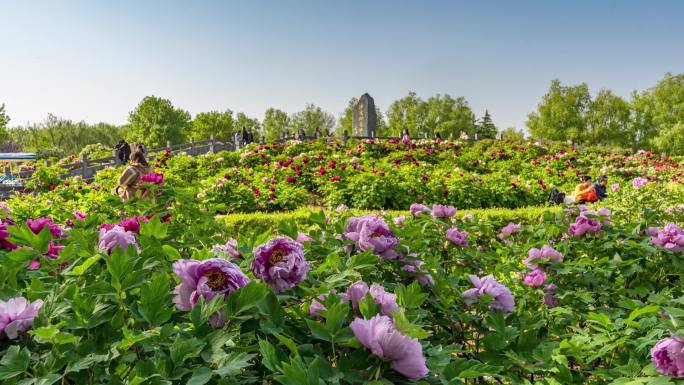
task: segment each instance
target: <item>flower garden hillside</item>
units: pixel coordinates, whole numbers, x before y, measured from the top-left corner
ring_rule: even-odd
[[[391,141],[344,147],[323,142],[282,144],[196,157],[170,156],[139,184],[146,194],[123,203],[111,192],[120,169],[102,170],[91,183],[76,179],[58,183],[49,167],[33,181],[34,194],[15,195],[0,206],[0,384],[415,384],[489,383],[494,384],[676,384],[684,375],[684,285],[680,279],[684,266],[683,200],[678,160],[645,152],[631,155],[555,146],[547,148],[490,142],[471,147],[453,143]],[[460,210],[480,206],[514,207],[545,203],[551,185],[568,191],[583,174],[606,174],[615,186],[602,204],[536,211],[522,220],[496,221],[487,210]],[[336,209],[311,208],[306,218],[229,231],[217,213],[294,208],[307,205],[332,206]],[[362,214],[358,209],[377,208]]]

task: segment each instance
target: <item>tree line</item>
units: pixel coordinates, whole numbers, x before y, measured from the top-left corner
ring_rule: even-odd
[[[63,119],[50,114],[43,122],[20,126],[9,126],[10,118],[0,104],[0,142],[6,150],[20,148],[30,151],[50,149],[67,154],[78,153],[88,144],[101,143],[106,146],[113,146],[121,137],[133,142],[143,142],[152,147],[162,147],[169,141],[176,143],[207,139],[212,135],[219,140],[232,140],[235,133],[251,131],[256,139],[262,136],[268,142],[303,131],[309,136],[317,132],[341,135],[352,132],[352,113],[358,99],[352,97],[338,119],[332,114],[313,104],[307,104],[302,111],[289,114],[281,109],[268,108],[260,120],[232,110],[201,112],[192,117],[189,112],[173,105],[170,100],[154,96],[146,96],[129,114],[127,124],[120,126],[103,123],[91,124]],[[599,90],[593,98],[587,84],[564,85],[558,80],[553,80],[547,93],[543,95],[536,111],[529,114],[526,125],[531,139],[566,141],[583,144],[633,148],[652,148],[678,154],[684,151],[684,75],[667,75],[654,86],[641,92],[634,91],[628,101],[606,89]],[[523,140],[526,134],[522,131],[514,128],[498,129],[488,110],[478,119],[465,98],[439,94],[424,99],[410,91],[407,96],[394,101],[384,113],[376,106],[378,136],[399,136],[405,129],[414,137],[433,137],[438,133],[443,137],[457,138],[464,134],[471,138],[483,139],[499,137],[510,140]]]

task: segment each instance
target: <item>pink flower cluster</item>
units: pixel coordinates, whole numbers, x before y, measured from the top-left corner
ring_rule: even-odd
[[[147,183],[159,185],[163,185],[164,179],[164,174],[160,173],[150,173],[143,175],[137,182],[137,184]]]
[[[515,309],[515,300],[510,290],[505,286],[496,281],[492,275],[488,275],[484,277],[480,278],[475,275],[470,275],[469,278],[474,287],[463,292],[462,296],[466,298],[466,304],[472,304],[477,302],[480,297],[487,295],[493,298],[492,302],[490,304],[490,309],[494,311],[501,311],[505,313],[512,313]]]
[[[647,234],[652,235],[651,242],[655,245],[664,248],[673,252],[677,252],[679,253],[684,251],[684,231],[677,225],[673,223],[667,223],[662,229],[652,228],[647,229]]]
[[[468,236],[468,232],[464,231],[459,231],[457,228],[453,227],[446,230],[446,236],[447,240],[460,247],[466,247],[469,245]]]
[[[504,239],[509,237],[518,232],[522,225],[514,223],[510,223],[503,227],[498,235],[499,240],[504,240]]]

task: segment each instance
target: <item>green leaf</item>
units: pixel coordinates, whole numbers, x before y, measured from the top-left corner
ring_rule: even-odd
[[[211,316],[222,309],[224,305],[224,298],[221,296],[216,296],[209,301],[210,302],[205,302],[204,297],[200,297],[197,303],[191,312],[191,319],[196,329],[198,329],[205,325]]]
[[[398,311],[393,314],[393,318],[394,324],[397,330],[410,337],[418,339],[423,339],[429,337],[430,334],[417,325],[413,324],[409,321],[405,315],[404,309],[400,308]]]
[[[90,354],[86,356],[79,359],[72,363],[70,362],[67,366],[66,371],[67,373],[72,372],[77,372],[86,369],[90,367],[94,364],[107,361],[109,359],[108,355],[104,354],[102,355]]]
[[[239,374],[242,369],[253,364],[249,362],[256,354],[250,354],[242,352],[238,353],[234,352],[225,357],[214,372],[223,377],[229,376],[233,376]]]
[[[397,295],[397,301],[399,305],[405,308],[410,309],[419,308],[425,300],[429,297],[429,293],[423,293],[421,288],[418,282],[415,281],[407,287],[399,285],[395,291]]]
[[[361,313],[365,319],[370,319],[376,315],[380,313],[380,308],[374,301],[369,292],[363,299],[359,301],[359,309]]]
[[[179,251],[175,248],[169,245],[162,245],[162,249],[167,256],[168,256],[170,261],[175,261],[181,259],[182,259],[182,257]]]
[[[88,258],[84,262],[70,270],[67,274],[74,276],[80,276],[84,274],[90,267],[102,258],[102,254],[97,254]]]
[[[199,367],[194,370],[191,377],[185,385],[203,385],[210,381],[213,375],[213,371],[209,368],[205,367]]]
[[[639,327],[640,325],[633,321],[637,318],[643,315],[648,314],[656,313],[660,310],[660,306],[656,305],[650,305],[633,310],[625,322],[627,325]]]
[[[143,284],[140,290],[140,300],[138,308],[141,315],[150,325],[160,325],[168,321],[173,313],[173,308],[167,305],[171,302],[172,296],[167,275],[163,272],[155,275],[152,279]]]
[[[328,342],[332,342],[332,335],[324,325],[316,321],[310,319],[306,319],[306,322],[314,337]]]
[[[147,237],[154,238],[161,240],[165,239],[167,237],[168,225],[160,222],[159,216],[155,216],[147,222],[141,223],[140,230],[140,234]]]
[[[20,349],[19,345],[11,345],[0,361],[0,380],[5,380],[19,375],[25,372],[29,366],[31,354],[27,348]]]
[[[31,330],[28,333],[34,336],[35,340],[40,343],[48,343],[56,345],[61,345],[78,342],[81,338],[68,333],[60,331],[60,327],[64,324],[59,325],[52,325]]]
[[[272,372],[276,372],[280,367],[280,361],[278,358],[275,347],[267,340],[259,340],[259,346],[260,352],[262,356],[262,364]]]
[[[228,307],[230,310],[230,314],[237,315],[246,311],[254,307],[262,300],[266,297],[270,290],[265,284],[253,281],[252,282],[232,293],[228,297]]]
[[[197,357],[207,343],[199,340],[193,337],[189,338],[185,337],[183,338],[178,334],[170,348],[170,355],[173,362],[177,366],[181,364],[189,358]]]

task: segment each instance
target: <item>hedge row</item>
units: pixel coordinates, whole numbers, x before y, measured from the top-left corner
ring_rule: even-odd
[[[272,213],[264,212],[231,214],[218,216],[217,220],[225,225],[227,234],[239,234],[247,232],[275,230],[280,222],[293,222],[299,225],[305,225],[311,222],[311,215],[325,210],[321,208],[309,207],[287,212],[278,212]],[[459,210],[455,217],[460,217],[469,214],[479,219],[504,225],[510,222],[521,223],[531,223],[540,221],[545,214],[559,212],[562,208],[558,206],[532,206],[523,208],[513,209],[498,208]],[[359,210],[351,209],[350,213],[357,216],[379,211]],[[410,215],[408,211],[384,211],[391,216]]]

